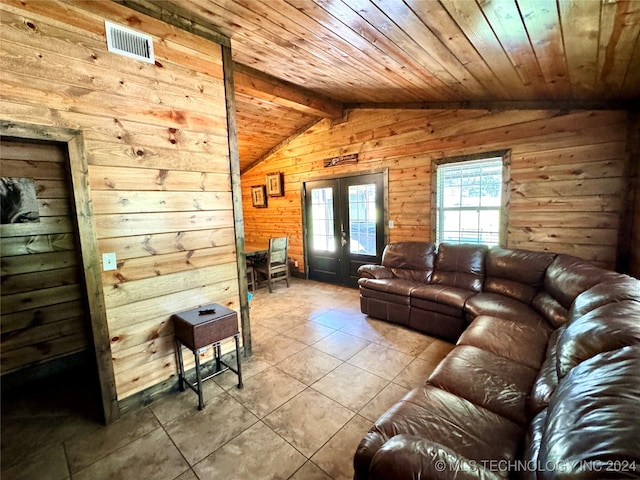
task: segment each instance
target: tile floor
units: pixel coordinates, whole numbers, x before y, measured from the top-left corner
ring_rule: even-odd
[[[280,283],[270,295],[265,287],[258,290],[250,304],[254,355],[243,363],[244,389],[235,388],[236,376],[228,372],[205,384],[205,409],[198,412],[196,394],[176,391],[106,427],[99,424],[87,405],[95,404],[87,391],[64,387],[54,379],[29,395],[5,395],[2,400],[1,479],[76,480],[139,480],[287,479],[294,480],[353,479],[352,456],[359,442],[376,418],[410,389],[420,385],[453,345],[407,329],[367,317],[359,311],[358,291],[294,278],[290,288]]]

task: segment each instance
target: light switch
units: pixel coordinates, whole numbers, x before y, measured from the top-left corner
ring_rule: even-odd
[[[102,254],[103,266],[103,270],[106,271],[116,270],[117,267],[116,262],[116,254],[114,253],[104,253]]]
[[[389,228],[392,229],[394,228],[394,222],[393,220],[389,220],[388,225]]]

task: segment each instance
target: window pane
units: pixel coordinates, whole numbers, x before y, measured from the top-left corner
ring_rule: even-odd
[[[333,216],[333,188],[311,189],[312,219],[312,248],[317,251],[326,251],[331,252],[335,251],[335,236]]]
[[[481,243],[490,244],[497,244],[499,241],[500,210],[484,210],[480,212],[480,235]]]
[[[488,158],[488,159],[439,165],[437,169],[437,217],[436,233],[438,242],[467,243],[485,243],[491,245],[499,243],[500,216],[502,185],[502,158]]]
[[[349,210],[349,221],[350,253],[366,255],[376,255],[376,208],[375,204],[376,194],[375,184],[367,184],[363,185],[354,185],[348,187]]]

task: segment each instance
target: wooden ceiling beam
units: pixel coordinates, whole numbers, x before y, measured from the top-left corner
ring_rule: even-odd
[[[607,100],[582,100],[538,101],[457,101],[431,102],[366,103],[344,103],[344,110],[365,109],[428,109],[445,110],[449,109],[508,110],[624,110],[635,111],[640,110],[640,100],[624,100],[611,99]]]
[[[341,103],[267,74],[242,64],[235,63],[234,78],[236,93],[242,94],[278,104],[316,117],[338,118],[342,116],[343,108]]]

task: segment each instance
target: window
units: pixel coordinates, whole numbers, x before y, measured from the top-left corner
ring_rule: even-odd
[[[312,241],[314,250],[321,251],[331,252],[335,251],[333,205],[333,188],[319,188],[311,190],[311,203],[313,223],[312,224],[313,237]]]
[[[494,245],[502,244],[501,235],[505,229],[503,227],[503,181],[504,155],[489,154],[469,160],[455,159],[444,160],[436,165],[436,213],[435,230],[437,243],[468,243]]]
[[[376,255],[376,184],[361,184],[348,186],[348,194],[350,249],[351,254]]]

